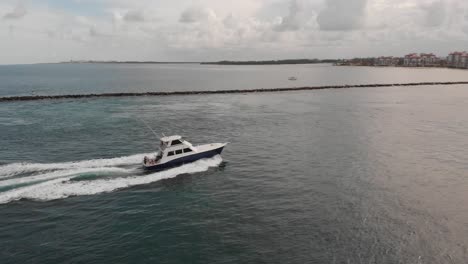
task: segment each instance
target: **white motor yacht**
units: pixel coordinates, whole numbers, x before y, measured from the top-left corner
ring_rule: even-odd
[[[184,164],[193,162],[200,159],[212,157],[221,154],[222,150],[229,143],[214,143],[196,146],[194,146],[189,142],[185,140],[180,135],[175,135],[162,137],[160,140],[160,151],[153,157],[144,156],[143,165],[145,169],[150,170],[157,171],[178,166]]]

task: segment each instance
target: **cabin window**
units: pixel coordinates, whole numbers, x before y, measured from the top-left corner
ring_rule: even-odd
[[[193,151],[189,148],[185,148],[184,151],[184,153],[192,152]]]
[[[179,140],[174,140],[173,142],[172,140],[171,146],[173,146],[178,145],[183,143]]]
[[[182,154],[182,149],[174,151],[177,153],[175,154]]]
[[[173,156],[174,155],[174,151],[170,151],[172,152],[168,152],[168,156]]]

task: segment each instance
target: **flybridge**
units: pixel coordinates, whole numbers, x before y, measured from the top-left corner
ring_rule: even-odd
[[[161,138],[161,140],[160,138],[161,142],[168,143],[172,141],[180,140],[179,141],[183,138],[182,137],[178,135],[173,135],[175,136],[170,136],[166,137],[166,136]]]

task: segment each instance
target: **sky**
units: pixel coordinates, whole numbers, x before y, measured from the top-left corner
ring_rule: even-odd
[[[11,64],[53,62],[76,60],[206,61],[229,60],[253,60],[307,58],[330,59],[379,56],[400,56],[414,52],[431,52],[444,57],[451,51],[468,50],[468,0],[230,0],[24,0],[0,0],[0,64]]]

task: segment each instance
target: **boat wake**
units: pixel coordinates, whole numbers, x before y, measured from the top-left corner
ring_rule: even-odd
[[[134,165],[140,163],[145,155],[150,155],[148,154],[138,154],[134,155],[107,159],[99,159],[79,161],[75,162],[53,163],[44,164],[40,163],[14,163],[5,165],[0,167],[0,179],[6,177],[13,176],[30,172],[51,171],[58,170],[73,169],[98,168],[113,167],[130,165]]]
[[[140,167],[141,161],[146,154],[139,154],[137,155],[108,159],[100,159],[72,162],[43,164],[37,163],[14,163],[0,166],[0,204],[8,203],[14,201],[22,199],[28,199],[40,201],[46,201],[65,198],[70,196],[91,195],[110,192],[117,190],[134,186],[147,184],[161,180],[175,177],[181,174],[194,173],[206,171],[211,167],[215,167],[222,163],[222,159],[219,155],[209,159],[205,159],[164,171],[147,174]]]

